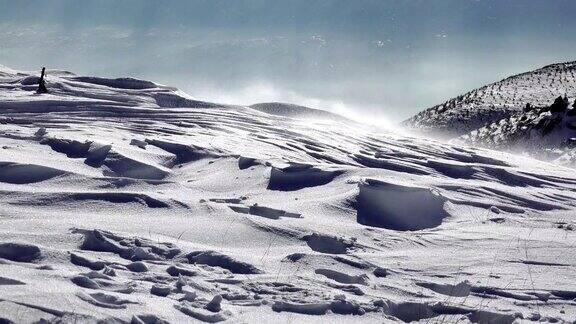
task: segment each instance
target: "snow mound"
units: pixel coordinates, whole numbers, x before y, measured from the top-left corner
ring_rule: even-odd
[[[238,158],[238,165],[239,169],[244,170],[256,165],[258,165],[261,163],[254,158],[244,157],[243,158],[242,156]]]
[[[288,191],[297,190],[309,187],[314,187],[324,185],[330,183],[335,178],[344,172],[339,170],[335,171],[326,171],[316,168],[311,165],[293,165],[282,169],[273,167],[271,171],[268,189],[273,190]]]
[[[235,260],[229,256],[219,253],[215,251],[195,251],[187,254],[186,257],[190,263],[201,264],[220,267],[228,270],[233,273],[238,274],[259,274],[263,272],[252,265],[247,263]]]
[[[212,152],[204,148],[197,146],[193,145],[189,145],[173,142],[163,140],[153,139],[146,139],[145,142],[175,155],[176,157],[174,164],[181,164],[199,160],[204,158],[211,157],[217,157],[221,156],[222,152]]]
[[[141,179],[159,180],[165,178],[171,171],[161,166],[157,166],[126,155],[113,149],[111,145],[106,145],[90,141],[81,142],[76,140],[72,140],[56,138],[44,138],[39,143],[50,146],[54,151],[62,153],[71,158],[85,158],[84,163],[93,167],[99,168],[105,166],[105,174],[111,174],[130,178]]]
[[[316,269],[314,273],[322,275],[337,282],[347,284],[355,284],[368,285],[368,278],[366,274],[358,275],[351,275],[337,271],[329,269]]]
[[[464,281],[457,284],[441,284],[430,282],[422,282],[417,284],[420,286],[429,289],[441,294],[449,296],[458,297],[465,297],[469,295],[471,291],[471,285],[467,282]]]
[[[122,89],[131,89],[135,90],[150,89],[160,87],[153,82],[131,78],[119,78],[113,79],[96,77],[80,76],[71,78],[71,80],[87,83],[105,86],[108,87]]]
[[[332,254],[345,254],[354,247],[354,243],[350,240],[339,237],[332,236],[315,233],[308,235],[304,236],[303,239],[308,245],[311,249],[317,252]]]
[[[165,259],[171,259],[181,252],[179,248],[170,243],[165,243],[153,242],[145,239],[125,237],[109,232],[97,230],[88,230],[76,229],[72,232],[83,234],[84,238],[81,248],[85,250],[104,252],[110,252],[115,253],[122,257],[133,261]]]
[[[277,220],[284,217],[293,218],[300,218],[302,214],[288,212],[284,210],[280,209],[270,208],[272,207],[260,206],[256,204],[248,207],[235,205],[229,205],[230,209],[238,213],[248,214],[253,215],[260,216],[265,218]]]
[[[7,162],[0,162],[0,182],[15,184],[29,184],[43,181],[67,174],[67,172],[53,168],[40,165],[28,164],[23,164]]]
[[[308,119],[318,119],[340,121],[349,122],[349,120],[339,115],[326,111],[292,104],[277,102],[271,102],[267,103],[260,103],[248,106],[251,108],[268,114],[286,117]]]
[[[31,244],[21,243],[15,243],[10,242],[6,243],[0,243],[0,258],[7,259],[12,261],[21,262],[32,262],[37,260],[41,258],[41,250],[36,246]]]
[[[168,108],[181,108],[188,107],[203,108],[207,108],[218,107],[217,104],[207,102],[199,101],[186,97],[185,97],[180,94],[176,93],[161,92],[153,95],[156,103],[159,107]]]

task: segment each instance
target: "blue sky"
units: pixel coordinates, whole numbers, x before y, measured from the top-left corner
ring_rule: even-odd
[[[0,64],[19,69],[32,70],[44,65],[84,74],[107,76],[130,76],[149,79],[178,87],[200,99],[242,104],[250,104],[263,101],[285,101],[334,111],[370,120],[399,121],[423,109],[474,88],[510,75],[556,62],[576,60],[576,0],[359,0],[355,1],[315,0],[266,1],[262,0],[189,0],[185,1],[119,0],[82,1],[72,0],[0,0]]]

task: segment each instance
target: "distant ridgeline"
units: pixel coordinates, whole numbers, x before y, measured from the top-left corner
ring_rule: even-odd
[[[437,136],[479,146],[523,152],[542,158],[556,160],[565,164],[576,165],[576,111],[573,103],[576,96],[576,62],[549,65],[537,70],[516,75],[469,92],[423,111],[403,122],[404,126],[427,136]]]

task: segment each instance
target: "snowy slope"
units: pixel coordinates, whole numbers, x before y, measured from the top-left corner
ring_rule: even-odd
[[[549,65],[536,70],[509,77],[498,82],[476,89],[438,105],[425,110],[407,120],[403,124],[420,132],[437,134],[449,138],[459,136],[501,119],[506,118],[519,111],[528,103],[534,106],[543,107],[549,105],[558,95],[564,95],[573,100],[576,96],[576,62],[568,62]]]
[[[576,102],[573,105],[562,111],[555,111],[550,107],[535,107],[528,111],[517,112],[510,117],[498,121],[459,137],[456,141],[469,145],[486,147],[526,154],[545,160],[552,160],[553,162],[574,167],[576,166]]]
[[[275,102],[270,102],[266,103],[260,103],[249,106],[251,108],[263,112],[274,115],[289,117],[305,118],[309,120],[319,119],[326,120],[341,121],[350,123],[351,121],[339,115],[322,110],[291,104]]]
[[[198,101],[172,88],[140,80],[79,77],[69,73],[48,71],[49,95],[35,95],[33,75],[4,69],[0,74],[0,322],[86,322],[100,320],[137,323],[246,322],[438,322],[511,323],[519,318],[560,322],[576,319],[574,268],[576,264],[574,221],[576,202],[576,176],[572,170],[509,154],[372,131],[352,124],[266,114],[247,107],[219,105]]]

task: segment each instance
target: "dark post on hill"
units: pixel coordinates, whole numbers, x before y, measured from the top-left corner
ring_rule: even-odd
[[[38,87],[37,93],[41,93],[40,94],[44,93],[48,93],[47,86],[46,88],[46,83],[44,79],[45,73],[45,67],[43,67],[41,72],[41,76],[38,82],[39,86]]]

